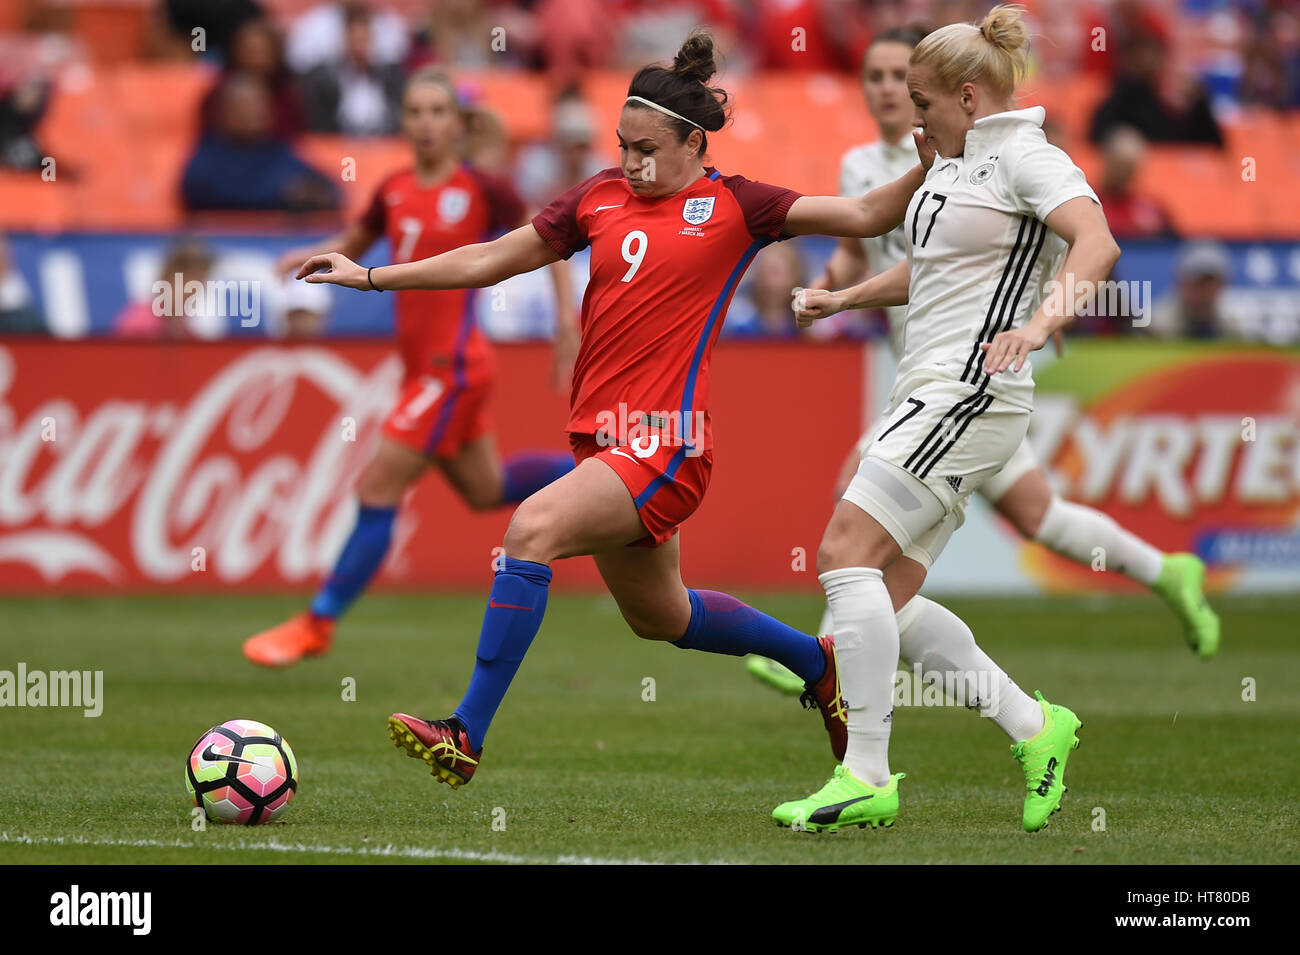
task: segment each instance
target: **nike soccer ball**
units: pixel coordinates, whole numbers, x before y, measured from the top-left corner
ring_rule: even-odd
[[[212,727],[202,735],[191,750],[186,767],[186,785],[195,806],[203,809],[208,819],[223,823],[253,825],[271,822],[282,814],[294,797],[298,783],[296,761],[290,746],[274,729],[258,721],[237,719]]]

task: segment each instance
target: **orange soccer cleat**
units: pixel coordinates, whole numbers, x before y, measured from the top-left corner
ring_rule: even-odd
[[[267,667],[286,667],[308,656],[317,656],[325,653],[331,648],[335,622],[331,619],[313,616],[310,612],[305,611],[279,625],[249,638],[243,645],[243,655],[252,662]]]

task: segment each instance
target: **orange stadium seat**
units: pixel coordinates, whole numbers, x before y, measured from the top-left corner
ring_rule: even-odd
[[[207,68],[197,64],[121,63],[71,71],[62,83],[38,134],[42,144],[58,161],[59,177],[49,190],[33,191],[31,176],[5,177],[0,185],[0,227],[14,229],[170,229],[184,221],[176,186],[195,139],[199,103],[211,80]],[[1250,111],[1226,126],[1227,148],[1153,147],[1140,179],[1141,186],[1165,205],[1179,232],[1237,238],[1296,237],[1300,190],[1300,117]],[[818,194],[835,189],[841,152],[876,135],[854,77],[834,75],[768,74],[728,79],[735,106],[733,124],[710,144],[712,162],[721,168]],[[356,181],[341,180],[348,215],[361,211],[382,178],[408,161],[406,147],[397,139],[356,140],[310,135],[301,141],[301,154],[328,175],[339,176],[345,156],[356,160]],[[484,103],[501,115],[514,145],[548,136],[552,89],[536,75],[464,71],[460,78],[481,88]],[[1094,178],[1098,167],[1096,151],[1086,143],[1087,124],[1105,89],[1097,78],[1048,79],[1036,76],[1027,88],[1024,102],[1046,104],[1077,161]],[[609,152],[629,79],[624,70],[591,73],[582,83],[596,122],[596,141]],[[1256,159],[1258,181],[1241,181],[1241,157]]]
[[[339,184],[342,193],[344,214],[351,219],[362,213],[373,196],[375,191],[387,176],[410,163],[409,149],[403,141],[395,139],[352,139],[340,136],[314,135],[303,137],[298,146],[299,155]],[[343,173],[355,168],[355,179],[343,179]]]

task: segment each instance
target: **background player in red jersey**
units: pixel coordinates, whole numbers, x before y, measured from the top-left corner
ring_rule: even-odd
[[[726,94],[705,85],[715,72],[711,37],[697,33],[688,38],[671,67],[647,66],[634,77],[618,128],[622,167],[603,171],[563,194],[527,225],[489,243],[474,245],[418,262],[365,270],[338,252],[313,256],[298,276],[358,289],[388,289],[484,287],[591,247],[591,278],[583,301],[581,344],[574,372],[568,430],[578,467],[525,501],[512,517],[481,630],[476,666],[466,696],[451,719],[431,721],[396,713],[389,721],[392,738],[455,788],[471,778],[481,756],[483,736],[542,621],[554,559],[590,553],[629,626],[638,636],[692,649],[736,655],[762,651],[797,672],[807,685],[806,702],[820,707],[835,753],[843,752],[845,719],[832,643],[799,632],[724,594],[686,589],[680,577],[678,528],[699,506],[708,483],[713,455],[707,396],[710,354],[736,283],[760,247],[795,234],[875,235],[896,227],[924,173],[921,167],[861,198],[815,197],[721,173],[703,164],[708,132],[726,124]]]
[[[461,289],[401,291],[395,301],[398,343],[404,366],[404,381],[398,402],[384,424],[380,446],[360,479],[358,519],[330,577],[323,584],[308,610],[244,642],[244,654],[251,662],[281,667],[330,649],[335,621],[371,580],[388,552],[396,511],[404,492],[432,466],[436,466],[463,500],[475,511],[518,502],[573,468],[571,457],[562,453],[531,453],[500,460],[486,408],[496,370],[490,344],[476,323],[472,293]],[[457,150],[464,131],[453,85],[445,73],[428,68],[412,75],[404,94],[402,126],[414,152],[414,165],[389,177],[377,191],[365,215],[327,243],[358,258],[381,237],[387,237],[394,262],[407,262],[475,243],[525,222],[525,207],[509,182],[463,163]],[[562,388],[567,382],[578,340],[568,267],[553,266],[557,309],[556,378]],[[283,272],[296,269],[312,250],[294,250],[280,259]]]

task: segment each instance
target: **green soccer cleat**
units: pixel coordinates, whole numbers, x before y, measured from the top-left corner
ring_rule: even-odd
[[[1083,726],[1075,714],[1065,707],[1048,703],[1037,690],[1035,694],[1044,712],[1044,727],[1034,736],[1011,746],[1012,756],[1021,763],[1025,777],[1027,791],[1023,808],[1023,826],[1026,832],[1034,832],[1044,828],[1053,813],[1059,811],[1062,798],[1067,790],[1064,779],[1067,760],[1070,752],[1079,746],[1079,739],[1074,733]]]
[[[1164,555],[1160,576],[1150,588],[1167,603],[1183,624],[1185,637],[1192,650],[1202,659],[1210,659],[1218,652],[1220,641],[1220,622],[1218,616],[1210,607],[1204,595],[1205,565],[1196,556],[1186,553]]]
[[[756,654],[749,654],[745,661],[746,669],[756,678],[783,693],[796,696],[802,694],[805,689],[804,681],[795,673],[776,661]]]
[[[899,812],[898,782],[906,776],[902,773],[894,774],[884,788],[871,786],[853,776],[845,766],[839,764],[828,782],[817,792],[804,799],[781,804],[772,813],[779,826],[789,827],[797,831],[828,832],[855,825],[861,828],[891,827]]]

